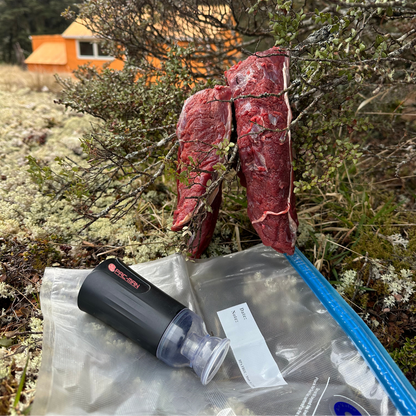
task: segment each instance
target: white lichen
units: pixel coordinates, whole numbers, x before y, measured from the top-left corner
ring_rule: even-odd
[[[7,352],[6,348],[1,348],[0,351],[0,380],[9,375],[10,371],[10,367],[5,359],[6,354],[7,356]]]
[[[380,324],[375,317],[370,317],[370,314],[368,313],[364,313],[366,314],[360,314],[360,315],[364,322],[366,322],[370,327],[377,328]]]
[[[311,233],[314,233],[314,228],[309,224],[303,221],[300,221],[298,229],[299,234],[297,238],[297,246],[301,248],[306,246],[309,241],[311,241]]]
[[[400,304],[403,306],[408,303],[411,297],[415,293],[416,287],[416,283],[413,279],[413,271],[409,269],[402,269],[398,271],[391,265],[385,267],[379,259],[371,259],[370,277],[375,280],[379,280],[385,284],[387,293],[383,301],[383,307],[389,309]],[[344,296],[348,289],[356,289],[361,286],[363,286],[361,279],[357,279],[357,272],[353,270],[345,270],[341,276],[340,282],[336,285],[337,291]],[[378,325],[373,322],[372,325]]]
[[[32,332],[43,332],[43,322],[41,319],[34,317],[33,316],[30,320],[29,324]]]
[[[13,287],[9,285],[4,282],[0,282],[0,298],[10,298],[14,296],[15,296],[15,291]]]
[[[398,272],[395,269],[391,264],[384,273],[379,270],[380,276],[381,281],[386,284],[388,292],[388,296],[384,299],[384,307],[389,308],[393,306],[397,303],[401,303],[403,304],[408,302],[415,291],[416,284],[413,280],[413,272],[409,269],[403,269]]]
[[[356,290],[354,289],[358,286],[362,286],[362,282],[361,279],[357,279],[357,272],[354,270],[345,270],[341,275],[339,283],[336,284],[336,289],[340,295],[345,295],[346,292],[351,289]]]
[[[404,238],[403,238],[401,234],[392,234],[394,235],[387,236],[387,240],[394,246],[403,246],[404,250],[405,248],[406,250],[409,243],[409,241]]]

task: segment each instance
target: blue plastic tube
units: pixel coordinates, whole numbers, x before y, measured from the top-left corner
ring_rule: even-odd
[[[377,378],[388,394],[391,400],[399,412],[403,415],[416,415],[416,391],[390,356],[375,336],[363,321],[344,300],[332,286],[301,252],[297,247],[293,256],[285,255],[290,263],[308,285],[327,310],[353,342]]]

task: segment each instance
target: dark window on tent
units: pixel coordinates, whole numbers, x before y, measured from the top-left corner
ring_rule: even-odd
[[[102,50],[102,46],[100,44],[96,45],[98,46],[98,55],[104,57],[110,56],[107,53]]]
[[[80,56],[94,56],[93,43],[89,42],[79,42],[80,52]]]

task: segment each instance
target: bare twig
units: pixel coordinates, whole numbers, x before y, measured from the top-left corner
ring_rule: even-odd
[[[378,2],[356,3],[358,2],[352,3],[354,2],[348,3],[343,1],[331,0],[336,4],[342,7],[352,8],[373,9],[379,8],[383,9],[394,8],[400,7],[405,9],[416,10],[416,4],[414,3],[399,1]]]
[[[167,154],[163,162],[158,162],[159,166],[158,170],[154,174],[150,176],[149,180],[143,185],[132,191],[127,194],[123,195],[120,199],[116,200],[99,213],[95,215],[89,215],[93,218],[83,227],[81,231],[83,231],[100,218],[104,217],[112,210],[120,206],[123,201],[128,201],[124,204],[124,208],[131,204],[131,199],[135,200],[140,195],[151,185],[155,182],[157,178],[161,176],[164,171],[166,163],[172,159],[178,147],[178,143],[176,141],[173,145]]]

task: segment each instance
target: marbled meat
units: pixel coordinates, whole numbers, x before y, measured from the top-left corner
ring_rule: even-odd
[[[226,140],[230,140],[232,123],[231,94],[230,88],[222,86],[216,86],[215,88],[203,90],[188,98],[185,102],[178,122],[176,131],[179,142],[178,161],[178,172],[179,178],[184,171],[188,183],[178,180],[177,185],[178,198],[177,205],[174,215],[172,230],[177,232],[193,220],[201,203],[200,197],[206,192],[208,181],[213,181],[217,179],[217,174],[214,169],[215,165],[224,161],[217,153],[215,146]],[[207,202],[211,205],[212,212],[207,212],[203,215],[198,215],[199,224],[193,224],[196,233],[189,239],[188,244],[191,254],[198,258],[209,244],[213,234],[221,202],[221,190],[219,185],[214,191]]]
[[[293,191],[293,177],[291,137],[289,128],[292,116],[287,93],[276,96],[289,86],[289,59],[287,51],[274,47],[266,51],[253,55],[226,71],[225,75],[234,100],[238,139],[239,155],[241,163],[240,181],[247,189],[248,215],[254,227],[265,245],[273,247],[278,252],[290,254],[294,252],[298,222],[295,207],[295,199]],[[266,94],[261,98],[254,97]]]

